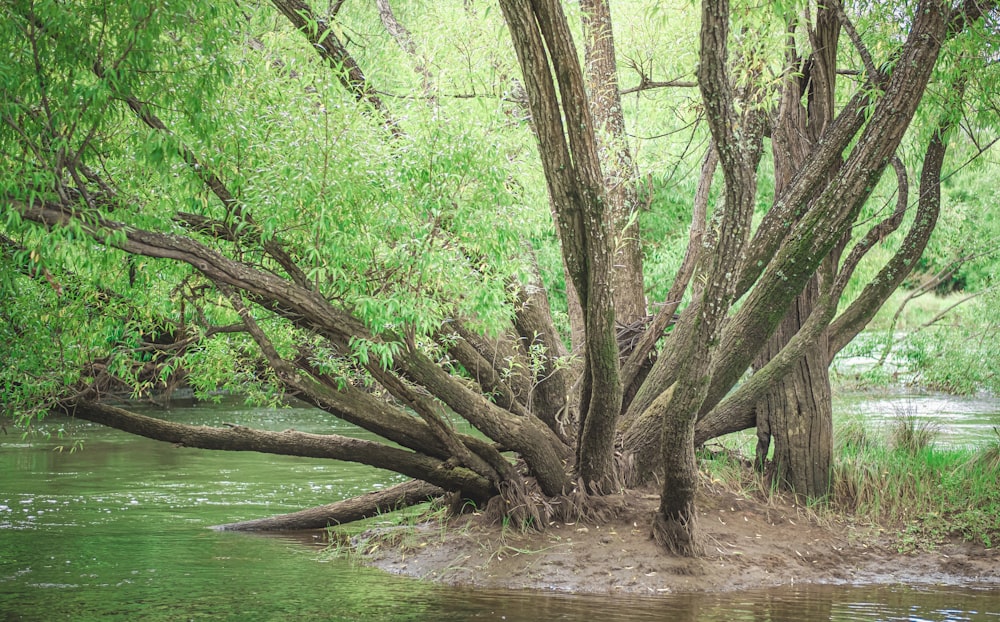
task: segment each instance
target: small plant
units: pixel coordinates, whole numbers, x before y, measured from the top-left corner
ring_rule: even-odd
[[[875,444],[875,440],[871,435],[868,429],[860,419],[851,419],[839,427],[837,431],[835,440],[838,453],[863,451],[870,448]]]
[[[905,413],[898,416],[894,422],[890,425],[889,432],[890,443],[893,448],[903,451],[914,456],[930,447],[938,433],[938,426],[924,419],[920,419],[912,413]]]
[[[977,452],[968,465],[972,468],[979,468],[987,471],[991,471],[995,472],[1000,471],[1000,427],[995,426],[993,429],[995,437]]]
[[[842,431],[834,464],[831,485],[831,508],[897,534],[895,545],[900,551],[931,550],[952,538],[978,542],[989,548],[1000,538],[1000,489],[996,484],[1000,471],[1000,430],[996,440],[980,450],[964,448],[936,448],[933,444],[935,427],[909,414],[900,416],[894,424],[884,430],[885,436],[860,431],[860,424],[851,424],[851,431]]]

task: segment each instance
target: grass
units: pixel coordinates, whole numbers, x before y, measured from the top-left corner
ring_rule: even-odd
[[[982,447],[960,448],[942,448],[935,445],[936,427],[905,413],[900,413],[896,420],[884,429],[874,430],[857,420],[839,422],[835,429],[835,442],[830,495],[825,499],[807,502],[802,506],[821,521],[839,519],[879,528],[883,535],[888,535],[900,551],[930,550],[954,538],[979,543],[988,548],[1000,544],[1000,428],[995,439]],[[772,481],[752,468],[752,436],[728,438],[702,455],[701,466],[705,476],[711,483],[748,497],[770,502],[783,495]]]
[[[897,534],[897,546],[902,550],[930,549],[956,536],[991,547],[1000,540],[1000,438],[980,448],[939,448],[933,443],[938,430],[930,425],[904,413],[880,435],[865,430],[856,423],[848,423],[837,431],[842,438],[836,449],[828,506],[835,512],[878,525]]]
[[[403,551],[416,550],[431,532],[427,529],[436,529],[436,534],[442,541],[455,535],[450,522],[446,520],[448,513],[446,508],[429,503],[424,503],[391,512],[382,513],[369,519],[353,522],[340,527],[329,527],[327,554],[334,558],[343,558],[351,561],[376,555],[381,547],[392,547]]]

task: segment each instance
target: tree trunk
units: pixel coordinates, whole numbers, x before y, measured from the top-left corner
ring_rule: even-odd
[[[698,555],[701,549],[696,527],[695,495],[699,478],[694,455],[694,430],[711,382],[713,361],[729,308],[734,299],[738,264],[749,235],[757,188],[756,171],[762,152],[762,113],[750,106],[738,113],[727,65],[728,59],[729,3],[721,0],[703,2],[698,77],[709,125],[725,179],[724,199],[725,211],[717,219],[718,229],[707,236],[698,258],[691,303],[678,321],[665,355],[677,371],[675,386],[659,395],[648,408],[661,423],[661,457],[664,473],[660,507],[654,518],[653,535],[658,543],[679,554]],[[752,101],[757,97],[750,93],[748,99]]]
[[[693,442],[695,417],[689,416],[691,408],[697,409],[696,404],[687,409],[680,402],[687,397],[692,405],[703,397],[705,387],[703,382],[702,386],[690,385],[682,386],[675,402],[673,388],[660,395],[649,408],[658,419],[663,421],[661,443],[664,480],[658,510],[655,514],[651,533],[656,542],[674,554],[686,556],[699,555],[703,548],[697,529],[697,514],[694,503],[698,482],[698,472]]]
[[[615,423],[621,409],[622,391],[619,366],[612,281],[615,236],[608,208],[593,120],[573,37],[560,3],[555,0],[502,0],[500,4],[519,60],[531,110],[549,194],[556,217],[563,258],[582,305],[585,327],[585,366],[582,382],[576,468],[579,478],[595,492],[610,491],[615,483],[614,462]]]
[[[634,162],[628,145],[618,80],[611,12],[608,0],[580,0],[585,34],[585,76],[603,170],[609,210],[612,218],[615,241],[614,264],[614,297],[617,323],[628,327],[647,316],[645,299],[639,225],[637,215],[638,204]]]
[[[825,330],[823,335],[810,347],[793,370],[775,383],[769,393],[756,404],[757,445],[756,464],[762,468],[767,457],[770,443],[774,443],[773,462],[777,479],[792,490],[810,497],[821,497],[828,491],[832,454],[832,404]],[[813,311],[818,293],[818,281],[814,278],[783,319],[758,361],[761,367],[780,351],[801,328],[809,314]]]
[[[832,454],[832,405],[825,333],[802,358],[794,370],[780,379],[766,397],[755,406],[758,444],[755,460],[760,468],[765,464],[772,438],[774,442],[774,462],[778,480],[795,492],[811,497],[821,497],[828,491]],[[798,59],[794,50],[789,51],[789,67],[798,62],[802,70],[800,75],[788,74],[784,86],[773,136],[775,168],[775,195],[781,195],[804,163],[833,117],[836,70],[837,43],[840,31],[840,22],[833,7],[819,7],[815,24],[808,32],[812,53],[807,59]],[[755,368],[759,369],[775,356],[802,327],[814,309],[819,292],[819,276],[813,275],[803,291],[795,300],[757,358]],[[822,263],[820,269],[831,277],[835,273],[839,244]]]

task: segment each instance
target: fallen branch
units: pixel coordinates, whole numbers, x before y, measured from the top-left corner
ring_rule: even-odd
[[[369,493],[334,503],[285,514],[258,519],[213,526],[212,529],[219,531],[289,531],[323,529],[372,517],[422,503],[445,494],[443,489],[420,480],[411,480],[383,490]]]

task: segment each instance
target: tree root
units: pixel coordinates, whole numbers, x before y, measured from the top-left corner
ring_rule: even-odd
[[[625,505],[625,498],[622,494],[598,495],[589,493],[580,481],[571,493],[554,497],[548,497],[542,494],[534,480],[529,479],[519,482],[505,482],[500,485],[501,493],[490,500],[483,511],[483,517],[487,522],[512,524],[520,528],[541,530],[554,521],[569,523],[581,522],[595,524],[605,523],[614,518]]]
[[[654,513],[651,536],[657,543],[669,552],[675,555],[687,557],[696,557],[701,555],[703,551],[696,524],[693,508],[685,516],[671,517],[665,516],[663,512],[659,510]]]

